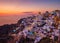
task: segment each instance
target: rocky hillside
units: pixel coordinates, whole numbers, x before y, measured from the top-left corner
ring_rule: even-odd
[[[55,41],[58,43],[59,40],[60,42],[60,37],[59,39],[60,35],[60,10],[56,10],[51,12],[46,11],[46,12],[42,14],[39,12],[38,15],[34,15],[29,17],[23,18],[22,18],[19,20],[18,21],[16,24],[7,25],[9,24],[1,26],[0,27],[0,40],[3,39],[1,40],[5,39],[9,41],[6,41],[9,43],[10,41],[8,40],[14,40],[14,43],[18,42],[17,43],[23,43],[23,41],[21,42],[21,38],[23,38],[20,36],[24,36],[26,39],[26,37],[30,39],[31,39],[35,40],[33,41],[29,40],[32,42],[30,43],[35,43],[42,42],[40,41],[44,38],[48,38],[52,40],[52,42],[51,43],[54,42],[55,43]],[[50,43],[50,41],[48,42],[49,43]],[[24,42],[27,43],[29,42]]]

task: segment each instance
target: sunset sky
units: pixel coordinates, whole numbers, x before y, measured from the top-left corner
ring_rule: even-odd
[[[0,0],[0,13],[7,13],[10,14],[10,13],[14,14],[12,13],[16,14],[14,13],[27,12],[33,12],[42,11],[40,12],[48,10],[49,11],[53,10],[60,9],[60,0]]]
[[[21,12],[37,12],[40,11],[43,12],[47,10],[48,11],[56,10],[57,9],[60,10],[60,0],[0,0],[0,24],[12,23],[12,22],[16,22],[16,19],[18,19],[18,18],[21,17],[22,14],[21,14]],[[11,16],[11,17],[9,15],[14,15],[17,14],[17,15],[20,14],[20,16],[19,17],[17,16],[17,18],[16,18],[16,16]],[[8,15],[8,17],[3,15]],[[24,16],[25,16],[25,15]],[[8,18],[8,19],[7,18]],[[10,22],[9,22],[10,21]]]

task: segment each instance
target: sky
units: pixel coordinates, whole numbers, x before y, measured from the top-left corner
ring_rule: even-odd
[[[24,17],[28,15],[26,14],[22,14],[22,12],[31,12],[29,13],[35,12],[33,13],[41,11],[40,12],[48,11],[52,11],[57,9],[60,10],[60,0],[0,0],[0,25],[11,23],[16,23],[18,20],[19,19],[22,17]],[[13,16],[14,14],[15,16]],[[18,16],[16,16],[16,15],[17,15]]]
[[[11,14],[9,13],[16,14],[22,12],[35,12],[42,11],[40,12],[45,11],[47,10],[50,11],[58,9],[60,9],[60,5],[58,4],[60,4],[60,0],[0,0],[0,13],[4,13]]]

